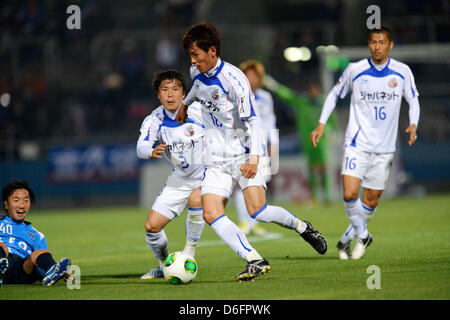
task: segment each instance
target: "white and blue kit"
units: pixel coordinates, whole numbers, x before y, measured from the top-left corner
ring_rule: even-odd
[[[24,259],[28,257],[32,252],[41,249],[48,249],[47,243],[44,234],[35,229],[30,222],[15,222],[8,216],[2,216],[0,219],[0,241],[4,243],[8,247],[9,253],[17,255]]]
[[[399,118],[402,96],[409,103],[409,112],[410,124],[418,124],[420,111],[418,100],[418,93],[411,70],[407,65],[391,58],[384,65],[375,65],[370,58],[350,64],[345,70],[337,83],[326,98],[319,122],[325,124],[334,109],[338,97],[342,99],[351,91],[351,98],[349,119],[345,135],[345,148],[342,167],[342,174],[354,176],[362,179],[362,187],[378,190],[384,190],[396,145]]]
[[[205,175],[202,181],[202,194],[213,193],[229,198],[237,181],[243,190],[250,185],[265,186],[265,177],[261,169],[264,165],[265,159],[261,156],[257,175],[252,179],[243,178],[240,171],[240,166],[248,161],[249,154],[262,156],[266,147],[264,138],[266,134],[260,123],[260,119],[255,112],[255,99],[247,79],[241,70],[219,58],[215,67],[206,73],[200,73],[194,65],[191,69],[191,75],[193,82],[192,89],[182,103],[188,105],[195,101],[201,103],[203,121],[206,131],[204,143],[205,147],[204,156]]]
[[[276,118],[274,110],[274,105],[272,96],[269,91],[259,88],[254,91],[256,110],[260,118],[262,127],[267,130],[267,139],[268,143],[274,145],[278,145],[279,141],[276,126]]]
[[[204,171],[202,160],[203,146],[203,139],[205,132],[204,126],[202,122],[201,107],[198,103],[193,103],[188,110],[188,117],[187,122],[180,125],[175,118],[178,110],[172,113],[162,106],[158,107],[148,116],[144,120],[140,129],[140,135],[137,144],[137,154],[139,158],[145,159],[149,159],[152,151],[159,144],[165,144],[166,148],[164,154],[168,161],[173,164],[173,169],[172,173],[168,178],[165,186],[153,205],[152,209],[164,215],[170,219],[180,215],[187,206],[188,199],[193,190],[199,187]]]
[[[267,148],[267,131],[261,125],[258,113],[255,109],[255,98],[245,74],[238,68],[218,58],[216,65],[206,73],[200,73],[194,64],[191,69],[191,74],[193,85],[183,104],[187,106],[194,101],[198,101],[202,107],[202,115],[206,131],[205,136],[205,142],[204,161],[205,171],[202,179],[201,190],[202,195],[212,194],[227,198],[231,195],[237,182],[243,191],[248,187],[254,186],[266,188],[266,175],[264,171],[267,166],[267,158],[264,153]],[[241,257],[249,262],[262,259],[258,252],[249,243],[243,231],[238,228],[223,212],[215,212],[218,216],[209,224],[224,242]],[[306,231],[307,225],[291,213],[283,208],[266,204],[251,214],[255,220],[268,223],[272,222],[289,229],[295,230],[300,233]],[[259,156],[259,161],[255,177],[250,179],[243,177],[240,169],[243,164],[248,163],[250,156]]]

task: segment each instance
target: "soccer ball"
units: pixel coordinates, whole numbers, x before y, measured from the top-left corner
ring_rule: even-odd
[[[165,259],[163,269],[164,276],[168,281],[168,282],[174,285],[182,284],[186,284],[192,281],[196,276],[198,271],[198,267],[197,263],[193,257],[180,251],[172,253]]]

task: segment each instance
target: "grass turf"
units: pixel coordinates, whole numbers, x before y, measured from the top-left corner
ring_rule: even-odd
[[[342,204],[312,208],[292,204],[283,206],[302,219],[309,220],[328,240],[328,252],[322,256],[318,254],[294,232],[272,224],[263,226],[270,232],[271,239],[254,236],[249,237],[250,243],[271,263],[272,271],[250,283],[235,282],[234,275],[245,268],[245,262],[239,258],[206,224],[196,256],[200,271],[195,280],[188,285],[174,286],[167,283],[165,279],[139,280],[141,276],[157,263],[144,239],[145,235],[143,227],[147,214],[146,210],[128,207],[115,208],[32,211],[28,218],[38,230],[46,235],[48,245],[55,259],[68,255],[81,271],[81,288],[69,290],[62,280],[49,289],[38,283],[31,285],[4,285],[0,290],[0,300],[13,299],[61,299],[94,300],[125,299],[142,300],[283,300],[306,299],[450,299],[450,210],[450,195],[444,194],[419,198],[403,198],[381,201],[375,216],[368,226],[374,240],[361,260],[340,261],[337,257],[336,243],[348,224]],[[169,252],[182,250],[184,246],[184,227],[185,215],[169,223],[165,230],[169,239]],[[366,282],[370,275],[366,269],[373,264],[380,268],[381,289],[368,289]],[[226,211],[234,220],[236,215],[231,205]]]

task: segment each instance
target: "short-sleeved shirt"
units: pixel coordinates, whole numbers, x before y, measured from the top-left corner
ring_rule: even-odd
[[[4,243],[8,248],[9,252],[17,255],[23,258],[27,258],[32,252],[41,249],[48,249],[47,243],[44,234],[35,229],[30,222],[25,221],[23,222],[15,222],[8,216],[0,216],[0,241]]]

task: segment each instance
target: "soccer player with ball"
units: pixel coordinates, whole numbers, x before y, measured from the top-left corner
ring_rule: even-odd
[[[420,113],[418,98],[418,92],[415,85],[413,74],[407,65],[389,57],[389,52],[393,47],[392,34],[389,29],[383,28],[370,30],[368,42],[371,57],[351,64],[346,68],[335,86],[328,95],[325,101],[317,128],[311,133],[310,140],[315,147],[319,142],[328,119],[335,107],[337,98],[344,98],[351,90],[350,116],[345,136],[344,153],[342,167],[342,177],[344,200],[344,206],[350,225],[340,239],[337,245],[340,259],[360,259],[372,241],[372,236],[365,227],[375,213],[380,197],[385,187],[396,148],[395,142],[397,137],[400,107],[402,96],[408,101],[410,126],[405,129],[409,136],[409,146],[413,145],[417,138],[416,132]],[[350,252],[350,243],[356,236],[356,243],[352,252]],[[359,197],[359,187],[363,187],[362,202]]]
[[[325,238],[308,222],[300,220],[293,214],[281,207],[268,205],[265,196],[266,180],[262,155],[263,137],[265,132],[254,109],[254,97],[247,78],[239,68],[220,60],[221,41],[219,32],[215,26],[203,22],[190,27],[183,36],[183,46],[189,55],[192,63],[191,74],[193,85],[178,112],[177,120],[180,124],[188,121],[192,102],[197,101],[201,104],[202,116],[206,131],[205,142],[204,171],[201,186],[202,201],[205,220],[226,244],[242,258],[247,261],[246,269],[235,276],[237,281],[251,280],[269,271],[271,265],[249,243],[243,231],[225,215],[225,206],[237,182],[242,189],[247,209],[251,217],[261,222],[272,222],[295,231],[321,254],[326,252],[327,247]]]
[[[174,166],[173,171],[154,203],[145,223],[146,240],[159,264],[140,278],[143,279],[163,278],[163,264],[168,255],[168,239],[163,229],[171,220],[179,216],[188,207],[188,215],[186,221],[186,244],[183,252],[193,257],[204,226],[203,213],[199,189],[203,171],[202,158],[204,129],[199,103],[192,103],[186,123],[180,124],[175,120],[176,115],[186,91],[184,76],[176,70],[167,70],[156,73],[153,83],[154,90],[162,105],[157,108],[148,116],[144,120],[140,129],[140,134],[137,144],[137,154],[139,158],[145,159],[166,157]]]

